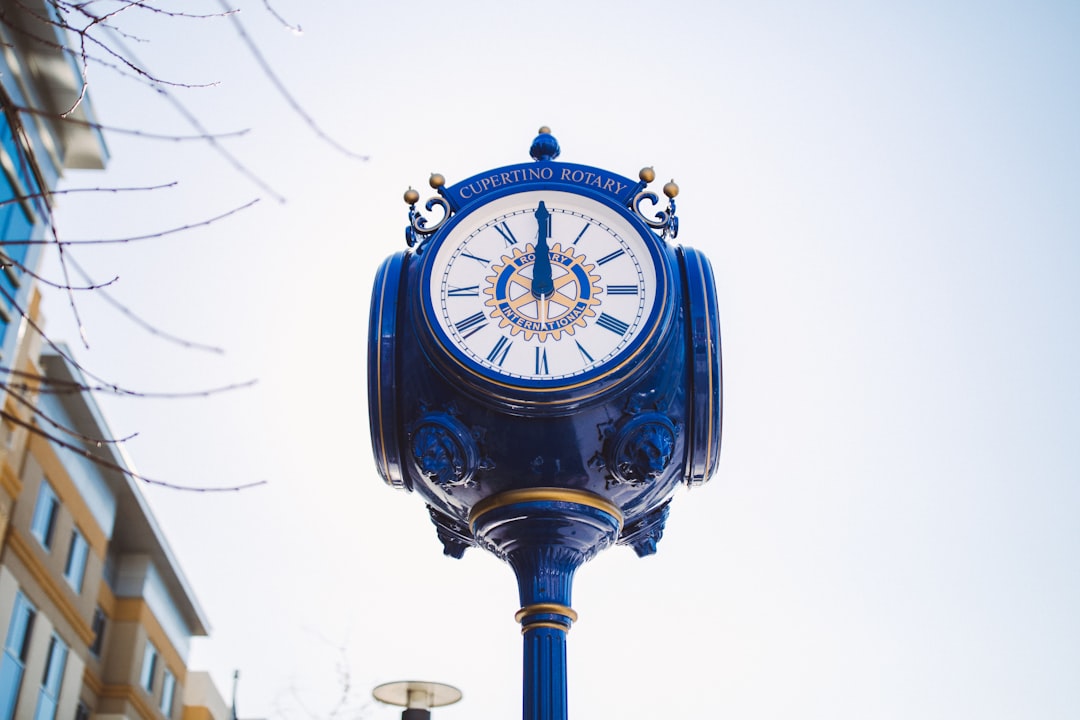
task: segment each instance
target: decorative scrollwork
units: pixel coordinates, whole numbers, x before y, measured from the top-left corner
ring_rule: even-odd
[[[632,202],[632,207],[637,214],[649,227],[660,231],[661,238],[676,238],[678,231],[678,220],[675,214],[676,210],[675,201],[671,197],[667,208],[655,213],[651,219],[640,206],[643,201],[649,200],[655,208],[659,203],[658,195],[650,191],[643,191],[638,193]]]
[[[427,236],[439,230],[452,215],[452,211],[446,200],[441,197],[432,197],[424,205],[425,210],[431,212],[437,205],[442,211],[442,216],[437,222],[429,225],[429,221],[417,210],[415,202],[410,204],[409,213],[409,225],[406,229],[406,244],[411,248],[415,246],[417,254],[421,254],[423,250]]]
[[[655,178],[655,172],[652,167],[644,167],[639,173],[640,184],[636,187],[639,190],[629,205],[634,211],[649,227],[659,231],[661,240],[671,237],[673,239],[678,235],[678,220],[676,216],[675,198],[679,191],[678,185],[673,180],[663,185],[663,192],[669,200],[668,208],[655,213],[652,218],[648,217],[640,206],[643,201],[649,200],[655,208],[659,202],[658,196],[654,192],[644,190]]]

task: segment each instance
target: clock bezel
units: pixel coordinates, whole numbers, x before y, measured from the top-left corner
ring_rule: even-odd
[[[577,186],[545,181],[522,184],[488,192],[482,202],[471,203],[449,219],[425,245],[420,255],[419,272],[420,291],[412,303],[427,353],[435,365],[455,379],[463,379],[481,392],[481,396],[520,406],[549,406],[603,395],[649,369],[649,361],[668,339],[676,304],[674,294],[676,283],[672,250],[626,207],[605,195]],[[459,225],[471,221],[478,226],[492,217],[485,209],[507,197],[536,191],[566,193],[592,203],[620,217],[640,238],[649,254],[658,286],[652,308],[642,322],[642,329],[630,343],[606,363],[576,375],[552,380],[517,378],[499,373],[475,361],[463,352],[445,332],[437,318],[441,306],[430,291],[434,260],[444,242]]]

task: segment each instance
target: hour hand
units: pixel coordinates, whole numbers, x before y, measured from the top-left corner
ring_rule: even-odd
[[[551,214],[547,209],[543,201],[540,201],[534,214],[538,224],[537,241],[535,247],[535,260],[533,266],[533,275],[531,289],[532,295],[538,298],[550,297],[554,290],[549,250],[547,243],[551,230]]]

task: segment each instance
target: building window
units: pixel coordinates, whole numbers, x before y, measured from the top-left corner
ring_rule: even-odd
[[[20,591],[16,596],[3,653],[0,657],[0,720],[12,720],[15,708],[15,703],[21,683],[31,639],[31,633],[36,615],[36,610]]]
[[[163,678],[163,686],[161,700],[159,707],[162,712],[166,717],[170,716],[171,712],[175,687],[175,678],[170,671],[165,670]]]
[[[41,544],[46,550],[51,550],[53,539],[53,534],[59,509],[59,502],[55,493],[47,481],[43,479],[39,491],[31,526],[31,533]]]
[[[93,640],[88,649],[93,656],[100,658],[102,651],[106,626],[106,617],[104,612],[100,607],[96,607],[94,613],[91,627],[94,634]]]
[[[10,121],[5,113],[0,120],[0,153],[5,154],[6,165],[15,170],[16,177],[12,177],[5,171],[0,171],[0,237],[13,240],[25,240],[31,237],[34,223],[29,206],[17,200],[35,191],[37,185],[30,172],[25,153],[16,141]],[[4,267],[0,269],[0,342],[2,342],[8,325],[12,317],[18,317],[19,310],[14,307],[13,301],[22,282],[23,270],[20,266],[27,261],[28,245],[6,244],[0,251],[5,258]],[[6,262],[7,258],[19,265]]]
[[[140,680],[141,686],[149,693],[153,694],[153,684],[156,667],[158,660],[158,652],[150,642],[147,642],[144,652],[144,656]]]
[[[33,720],[55,720],[57,702],[59,695],[66,663],[68,648],[58,635],[54,634],[51,638],[36,709]]]
[[[77,593],[81,592],[88,554],[88,543],[76,527],[72,532],[64,574],[69,584]]]

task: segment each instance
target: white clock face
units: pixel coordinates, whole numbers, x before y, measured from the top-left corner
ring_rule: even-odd
[[[629,350],[653,330],[652,314],[666,291],[666,278],[642,234],[626,219],[605,205],[574,194],[557,191],[531,191],[497,199],[458,221],[438,245],[427,276],[432,318],[449,342],[486,375],[534,386],[568,385],[585,376],[602,375],[605,369],[621,365]]]

